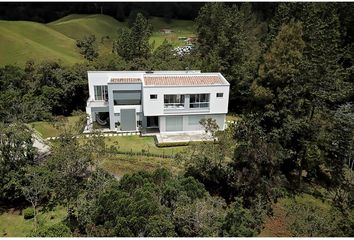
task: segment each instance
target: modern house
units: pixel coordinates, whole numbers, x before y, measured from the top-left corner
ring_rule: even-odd
[[[199,121],[204,118],[214,118],[222,131],[225,126],[225,118],[228,111],[229,84],[225,78],[219,73],[202,73],[199,71],[156,71],[152,72],[138,71],[88,71],[89,96],[87,103],[86,111],[89,116],[87,130],[91,129],[94,122],[105,126],[112,132],[120,131],[129,132],[141,131],[146,132],[158,132],[162,133],[173,132],[187,132],[204,131]]]

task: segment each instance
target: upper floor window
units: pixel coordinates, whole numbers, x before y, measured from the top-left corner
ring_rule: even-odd
[[[185,98],[185,96],[183,95],[179,95],[180,94],[176,95],[164,95],[164,108],[170,109],[171,108],[184,108]]]
[[[216,96],[218,98],[222,98],[223,97],[223,93],[217,93]]]
[[[157,94],[151,94],[150,97],[150,99],[157,99]]]
[[[113,95],[114,105],[140,105],[141,103],[141,91],[113,91]]]
[[[191,94],[190,97],[190,108],[208,108],[209,106],[209,94]]]
[[[108,86],[106,85],[96,85],[98,86],[94,86],[94,92],[95,100],[102,100],[107,101],[108,99]]]

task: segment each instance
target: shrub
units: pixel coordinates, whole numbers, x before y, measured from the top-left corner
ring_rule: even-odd
[[[157,143],[156,146],[159,147],[171,147],[184,146],[188,146],[189,144],[189,142],[172,142],[170,143]]]
[[[24,208],[23,213],[24,219],[32,219],[34,216],[34,208],[30,207],[25,209]]]
[[[32,234],[34,238],[35,237],[71,237],[71,232],[68,226],[61,222],[60,222],[53,225],[40,228],[35,232]]]

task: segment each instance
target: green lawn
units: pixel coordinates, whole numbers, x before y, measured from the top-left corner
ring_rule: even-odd
[[[114,145],[119,146],[119,150],[127,152],[142,152],[143,150],[151,153],[165,155],[163,154],[169,155],[173,155],[187,148],[189,146],[169,147],[162,147],[160,148],[156,146],[154,141],[154,137],[142,137],[135,135],[131,136],[123,136],[109,137],[105,137],[105,139],[107,146],[109,146]]]
[[[54,122],[38,121],[39,122],[35,122],[29,123],[29,126],[36,130],[43,138],[54,137],[59,136],[60,132],[56,127],[55,128]],[[67,122],[65,123],[69,126],[73,126],[75,123],[79,118],[78,116],[69,116],[71,117],[66,117]]]
[[[0,237],[25,237],[31,234],[34,229],[33,219],[25,220],[20,210],[13,210],[9,211],[6,211],[0,214]],[[39,224],[43,224],[45,226],[49,226],[57,223],[63,220],[66,216],[66,209],[61,207],[56,207],[53,211],[45,212],[39,212],[38,218]]]

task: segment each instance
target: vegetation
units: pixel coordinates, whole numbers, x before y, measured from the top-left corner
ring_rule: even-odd
[[[0,67],[9,64],[15,64],[23,67],[29,59],[37,63],[46,60],[51,60],[60,61],[65,65],[72,65],[76,63],[83,62],[84,58],[80,56],[80,52],[76,45],[76,41],[92,35],[96,38],[96,42],[98,54],[105,55],[111,53],[113,41],[120,35],[119,32],[127,29],[127,23],[118,21],[111,17],[104,15],[87,15],[73,14],[52,22],[45,24],[33,22],[21,21],[0,21],[0,54],[5,57],[0,58]],[[153,17],[149,20],[152,26],[152,34],[148,41],[156,48],[166,39],[175,46],[180,46],[186,44],[177,38],[181,36],[194,36],[194,29],[192,21],[174,19],[167,23],[163,18]],[[165,34],[161,33],[161,28],[171,29],[172,34]]]
[[[154,51],[150,38],[153,34],[152,18],[144,11],[130,11],[126,28],[111,38],[115,43],[112,53],[96,56],[87,61],[70,66],[54,61],[28,62],[22,67],[8,65],[0,68],[0,204],[7,210],[13,204],[23,209],[30,206],[33,210],[33,220],[16,219],[22,232],[34,236],[174,236],[178,237],[217,236],[263,236],[277,231],[268,227],[275,221],[281,236],[354,236],[354,158],[353,143],[354,127],[353,48],[354,30],[353,5],[348,3],[284,3],[270,4],[261,11],[256,4],[208,3],[201,8],[196,21],[196,33],[198,40],[193,51],[185,56],[173,55],[173,44],[165,40]],[[86,75],[87,70],[120,70],[183,69],[187,68],[208,71],[220,71],[231,82],[229,107],[235,112],[237,123],[229,125],[226,131],[220,132],[212,118],[200,122],[208,134],[217,137],[217,141],[206,141],[178,147],[160,148],[155,146],[152,138],[124,137],[103,138],[99,131],[93,133],[91,138],[75,138],[81,131],[85,116],[78,117],[78,125],[54,120],[60,115],[68,116],[85,108],[88,93]],[[25,123],[29,123],[43,134],[59,136],[51,148],[51,154],[37,161],[37,153],[33,145],[32,133]],[[41,216],[47,214],[53,206],[64,208],[65,216],[49,226],[41,223]],[[7,230],[2,233],[12,235],[10,226],[5,225]],[[71,16],[64,20],[68,24],[77,17]],[[56,123],[51,127],[42,120]],[[6,211],[0,217],[9,217]]]

